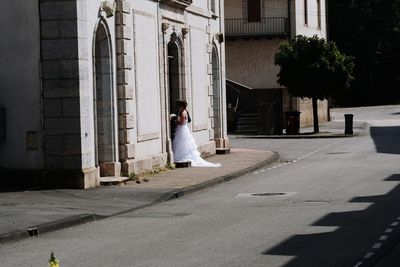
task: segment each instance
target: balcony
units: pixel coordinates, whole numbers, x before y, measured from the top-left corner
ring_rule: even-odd
[[[288,33],[288,19],[285,17],[271,17],[267,18],[261,18],[260,22],[250,22],[246,19],[225,19],[225,33],[226,39],[230,40],[234,39],[273,38],[283,38],[287,37]]]

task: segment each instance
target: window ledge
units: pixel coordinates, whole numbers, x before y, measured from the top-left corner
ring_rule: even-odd
[[[161,0],[162,3],[164,3],[174,6],[182,8],[186,8],[192,4],[193,2],[193,0]]]

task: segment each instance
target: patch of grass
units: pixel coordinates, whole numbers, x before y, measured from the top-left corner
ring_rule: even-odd
[[[173,169],[169,166],[165,167],[159,168],[154,168],[153,170],[144,172],[142,173],[132,173],[129,175],[130,181],[135,181],[136,183],[147,182],[149,181],[149,177],[152,175],[160,173],[170,169]]]

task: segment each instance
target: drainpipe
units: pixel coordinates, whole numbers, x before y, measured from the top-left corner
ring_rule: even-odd
[[[288,16],[287,21],[288,29],[287,27],[288,34],[287,38],[289,42],[291,39],[291,0],[287,0],[287,12]],[[289,101],[289,111],[292,111],[293,109],[293,100],[291,95],[288,91]]]
[[[287,0],[287,4],[288,16],[287,21],[288,29],[287,27],[288,35],[288,39],[290,42],[291,36],[291,0]]]
[[[220,138],[224,140],[220,146],[221,148],[227,148],[226,144],[226,140],[229,138],[225,134],[227,131],[227,122],[226,99],[226,78],[225,49],[222,48],[226,45],[219,43],[220,47],[219,55],[219,66],[220,72],[219,70],[220,82],[220,117],[221,115],[220,124]],[[225,23],[224,11],[225,1],[221,0],[217,2],[219,2],[219,28],[223,35],[223,40],[225,43],[225,27],[224,23]]]
[[[42,184],[45,179],[46,171],[46,159],[44,155],[45,155],[46,147],[45,137],[44,114],[44,101],[43,80],[43,62],[42,47],[43,41],[41,35],[42,37],[42,17],[40,13],[42,6],[42,2],[38,0],[39,24],[39,34],[40,38],[39,55],[39,60],[38,64],[39,69],[40,97],[40,112],[41,134],[41,144],[43,156],[42,168],[41,173],[41,182]]]
[[[325,0],[325,8],[326,24],[326,40],[329,41],[329,26],[328,11],[328,4],[329,0]]]

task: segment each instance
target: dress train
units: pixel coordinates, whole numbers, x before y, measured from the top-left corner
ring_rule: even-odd
[[[198,167],[219,167],[222,165],[218,163],[212,163],[205,160],[201,157],[199,152],[198,152],[194,137],[193,137],[187,124],[187,118],[182,125],[178,125],[175,130],[173,142],[172,144],[174,156],[174,161],[191,161],[191,166]]]

